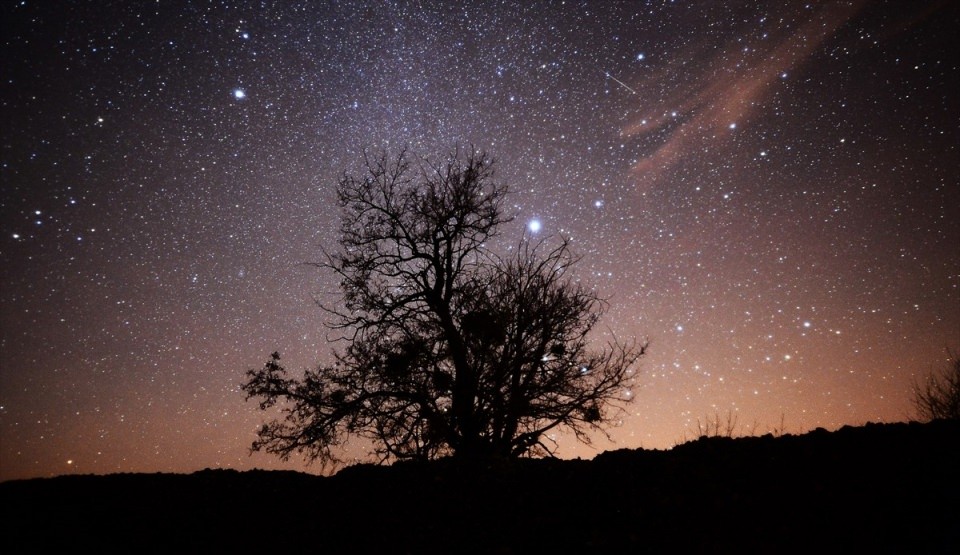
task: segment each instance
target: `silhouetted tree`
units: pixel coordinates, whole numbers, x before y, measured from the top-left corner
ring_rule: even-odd
[[[924,420],[946,419],[960,420],[960,354],[952,354],[952,360],[944,369],[930,373],[923,382],[914,384],[914,405],[920,418]]]
[[[564,239],[555,246],[525,238],[504,258],[489,247],[504,222],[503,203],[509,188],[494,181],[492,163],[484,153],[453,153],[440,163],[414,160],[405,152],[396,157],[365,157],[364,176],[344,175],[336,190],[343,217],[338,251],[326,254],[319,266],[339,276],[343,303],[326,309],[333,316],[330,327],[340,332],[347,345],[334,364],[308,371],[299,379],[289,377],[275,352],[263,368],[247,372],[243,390],[265,409],[279,402],[283,416],[262,426],[252,447],[287,458],[295,452],[324,463],[336,461],[335,449],[353,435],[372,440],[380,459],[432,458],[450,454],[466,458],[552,454],[556,444],[544,441],[547,431],[564,428],[589,443],[589,431],[601,431],[630,399],[634,362],[644,353],[645,345],[612,341],[599,351],[588,350],[588,336],[605,309],[605,302],[567,273],[576,260]]]

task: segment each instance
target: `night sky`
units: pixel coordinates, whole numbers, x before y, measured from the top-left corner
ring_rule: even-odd
[[[567,235],[583,259],[576,272],[611,302],[598,336],[650,338],[632,405],[611,436],[587,448],[560,436],[560,456],[589,458],[610,448],[668,448],[690,437],[699,417],[735,414],[745,433],[785,428],[788,433],[911,418],[911,383],[945,362],[960,342],[960,58],[954,47],[960,23],[957,2],[658,2],[5,2],[2,9],[2,164],[0,174],[0,479],[73,473],[190,472],[204,467],[320,469],[247,452],[257,426],[267,418],[239,389],[245,370],[261,366],[276,349],[289,369],[300,370],[331,359],[322,312],[313,301],[338,292],[332,277],[306,264],[336,244],[339,216],[332,197],[339,174],[358,167],[364,150],[409,148],[434,158],[456,146],[475,145],[497,159],[498,177],[513,188],[504,240],[518,241],[523,234]],[[366,447],[357,443],[344,456],[362,458]]]

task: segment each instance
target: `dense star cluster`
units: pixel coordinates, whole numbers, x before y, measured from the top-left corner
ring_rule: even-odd
[[[685,439],[705,416],[735,414],[747,433],[783,427],[789,432],[911,417],[911,382],[943,363],[960,339],[960,59],[952,47],[960,18],[955,2],[723,2],[329,1],[320,2],[7,2],[0,13],[3,41],[0,217],[0,479],[78,472],[187,471],[205,467],[304,468],[247,451],[264,416],[239,391],[243,372],[280,350],[289,369],[308,368],[331,357],[322,314],[313,301],[337,295],[337,281],[304,263],[318,260],[321,247],[335,247],[339,221],[333,195],[338,176],[361,165],[364,150],[400,149],[432,156],[472,144],[496,158],[498,179],[511,185],[514,222],[503,230],[506,245],[527,234],[568,236],[582,260],[576,271],[611,302],[600,336],[650,338],[629,415],[591,448],[558,435],[563,457],[592,457],[600,448],[667,448]]]

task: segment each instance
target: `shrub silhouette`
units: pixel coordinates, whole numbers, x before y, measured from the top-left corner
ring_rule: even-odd
[[[339,248],[316,265],[340,278],[342,298],[338,305],[324,307],[333,318],[329,325],[347,345],[333,364],[308,371],[300,378],[289,377],[275,352],[261,369],[248,371],[242,389],[265,409],[279,402],[283,416],[262,426],[253,447],[287,458],[295,452],[323,463],[336,462],[335,449],[353,436],[371,440],[380,459],[430,459],[450,454],[469,459],[551,454],[556,446],[544,437],[549,430],[566,429],[587,443],[590,431],[601,431],[630,399],[634,365],[646,346],[614,340],[599,350],[588,349],[588,337],[607,306],[597,294],[570,276],[569,270],[577,261],[565,239],[539,240],[526,236],[505,257],[490,247],[509,218],[502,213],[508,187],[495,181],[492,162],[484,153],[455,151],[436,164],[409,155],[366,157],[363,176],[344,175],[337,187],[337,196],[342,213]]]
[[[951,354],[952,361],[943,369],[930,373],[923,382],[914,384],[914,405],[918,415],[923,420],[932,420],[939,419],[960,420],[960,354]]]

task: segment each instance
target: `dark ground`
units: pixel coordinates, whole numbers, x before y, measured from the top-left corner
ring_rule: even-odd
[[[591,461],[527,460],[468,467],[447,461],[386,467],[356,466],[327,478],[291,472],[207,470],[188,475],[140,474],[73,476],[0,483],[0,508],[3,512],[0,553],[52,553],[67,548],[74,553],[522,553],[753,552],[776,553],[960,553],[960,423],[937,422],[846,427],[836,432],[816,431],[800,436],[701,439],[664,451],[625,450],[603,453]]]

